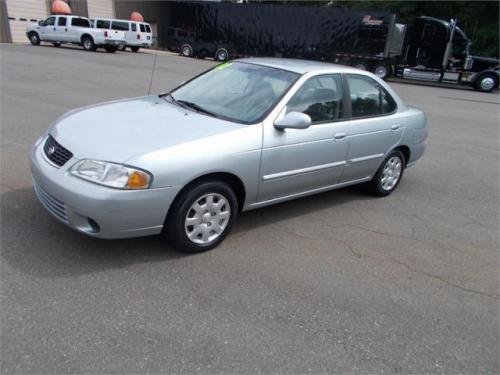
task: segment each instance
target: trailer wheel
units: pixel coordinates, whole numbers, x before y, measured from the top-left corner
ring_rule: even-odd
[[[372,71],[375,75],[384,80],[390,77],[392,72],[390,67],[384,63],[379,63],[375,65]]]
[[[498,78],[495,73],[484,73],[477,78],[474,83],[474,88],[479,91],[484,92],[491,92],[494,88],[498,86]]]
[[[224,48],[219,48],[216,52],[214,57],[216,61],[224,61],[228,60],[229,56],[229,52]]]
[[[185,44],[181,46],[180,51],[180,55],[186,57],[192,57],[193,55],[193,49],[190,44]]]

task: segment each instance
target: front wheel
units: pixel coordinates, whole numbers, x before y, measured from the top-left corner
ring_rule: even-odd
[[[215,56],[215,60],[218,61],[225,61],[229,59],[229,52],[224,48],[220,48],[216,51]]]
[[[116,48],[120,51],[126,51],[127,46],[125,45],[120,45]]]
[[[379,63],[374,66],[373,70],[372,70],[374,74],[380,78],[385,80],[391,76],[391,68],[387,65],[383,63]]]
[[[479,91],[486,92],[491,92],[494,88],[498,86],[498,78],[496,74],[494,73],[486,73],[484,74],[483,74],[477,78],[474,84],[474,88]]]
[[[180,49],[180,55],[186,57],[192,57],[193,55],[193,48],[188,44],[184,44]]]
[[[176,249],[187,252],[200,252],[210,250],[221,243],[230,231],[238,212],[238,205],[236,197],[231,187],[222,181],[214,180],[209,180],[200,183],[186,190],[177,198],[170,208],[168,217],[165,223],[165,232],[169,243]]]
[[[53,43],[52,43],[54,47],[60,47],[61,45],[61,43],[59,42],[55,42]]]
[[[386,157],[370,183],[368,183],[371,193],[377,196],[387,196],[393,192],[399,183],[402,177],[405,166],[405,158],[402,152],[398,150],[394,150]]]
[[[29,33],[29,39],[31,44],[34,45],[39,45],[41,41],[39,36],[38,33],[34,32],[30,32],[32,33]]]
[[[103,48],[107,51],[105,52],[112,53],[116,52],[117,48],[118,47],[112,46],[106,46]]]

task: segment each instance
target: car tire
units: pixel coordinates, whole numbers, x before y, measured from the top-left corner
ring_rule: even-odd
[[[405,158],[403,153],[398,150],[393,150],[384,160],[373,178],[368,184],[369,190],[373,195],[381,197],[391,194],[396,188],[401,180],[405,166]]]
[[[227,49],[223,48],[219,48],[216,52],[214,58],[217,61],[227,61],[229,58],[229,53]]]
[[[133,47],[130,47],[133,52],[138,52],[140,48],[141,47],[135,46],[131,46]]]
[[[177,197],[171,207],[165,223],[164,230],[168,243],[174,248],[181,251],[192,253],[202,252],[212,249],[221,243],[229,233],[238,214],[238,203],[235,194],[229,185],[219,180],[204,180],[188,188]],[[218,204],[217,208],[212,204]]]
[[[61,43],[59,42],[55,42],[53,43],[52,43],[54,47],[60,47],[61,45]]]
[[[492,90],[498,86],[498,78],[496,74],[494,73],[484,73],[478,77],[474,83],[474,88],[479,91],[484,92],[491,92]]]
[[[120,45],[116,48],[120,51],[126,51],[127,46],[125,45]]]
[[[88,36],[84,36],[81,41],[82,47],[87,51],[95,51],[97,48],[92,37],[87,35]]]
[[[384,80],[385,80],[391,76],[392,74],[390,66],[384,63],[378,63],[373,67],[372,71],[376,76]]]
[[[111,53],[115,53],[117,51],[117,47],[113,46],[106,46],[103,48],[107,51],[105,52]]]
[[[188,44],[185,44],[181,46],[180,51],[180,55],[186,57],[192,57],[193,55],[193,50],[192,46]]]
[[[30,32],[28,35],[29,40],[32,45],[40,45],[41,41],[39,36],[38,33],[34,32]]]

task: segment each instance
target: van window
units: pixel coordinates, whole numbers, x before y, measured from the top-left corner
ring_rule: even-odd
[[[114,30],[128,31],[129,29],[129,23],[127,22],[113,21],[111,27]]]
[[[96,22],[96,26],[94,27],[101,29],[110,29],[110,21],[104,20],[97,20]]]
[[[140,24],[140,31],[142,32],[146,32],[145,29],[145,25],[144,24]]]
[[[131,30],[135,32],[137,29],[137,25],[134,23],[132,23],[131,26]]]
[[[72,18],[71,23],[72,26],[88,28],[90,28],[90,24],[88,20],[83,18]]]
[[[59,17],[58,20],[58,26],[66,26],[67,18],[65,17]]]
[[[151,33],[151,29],[149,25],[147,23],[145,26],[146,28],[146,32]]]

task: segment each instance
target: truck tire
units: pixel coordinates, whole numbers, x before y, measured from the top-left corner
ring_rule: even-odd
[[[125,45],[119,45],[117,48],[117,50],[122,51],[126,51],[127,46]]]
[[[373,73],[380,78],[384,80],[390,77],[392,74],[390,66],[384,63],[376,63],[372,70]]]
[[[141,47],[136,46],[132,46],[131,49],[133,52],[138,52],[140,48]]]
[[[107,51],[105,52],[112,53],[116,52],[117,48],[118,47],[112,46],[106,45],[108,46],[106,46],[103,48]]]
[[[474,87],[477,91],[486,92],[490,92],[495,88],[498,86],[498,78],[496,74],[491,72],[481,74],[474,82]]]
[[[30,32],[28,35],[29,40],[32,45],[40,45],[41,40],[37,32]]]
[[[185,44],[181,46],[180,51],[180,55],[186,57],[192,57],[193,55],[193,50],[192,46],[188,44]]]
[[[223,48],[219,48],[216,52],[214,58],[217,61],[227,61],[229,58],[229,53],[227,49]]]
[[[89,35],[84,35],[81,40],[82,47],[87,51],[95,51],[97,48],[92,37]]]
[[[61,45],[61,43],[59,42],[55,42],[53,43],[52,43],[54,47],[60,47]]]

